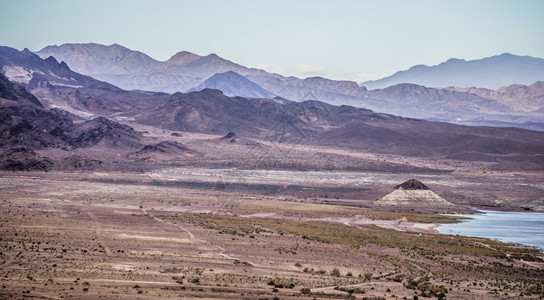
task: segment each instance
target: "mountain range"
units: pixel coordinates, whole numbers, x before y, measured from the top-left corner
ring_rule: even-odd
[[[214,74],[189,91],[194,91],[209,88],[222,90],[226,95],[254,98],[272,98],[276,96],[292,100],[294,99],[282,96],[296,94],[296,101],[328,99],[328,103],[339,105],[345,104],[408,117],[476,125],[513,126],[540,130],[544,130],[544,117],[541,109],[544,105],[544,87],[541,81],[530,86],[514,85],[495,90],[480,88],[467,88],[451,87],[443,89],[430,88],[413,84],[398,84],[387,88],[367,91],[353,82],[337,81],[318,78],[299,79],[292,77],[282,77],[278,75],[260,76],[266,72],[246,68],[221,59],[213,54],[207,61],[215,61],[219,65],[212,69],[213,64],[202,63],[202,57],[186,52],[180,52],[172,58],[165,69],[173,68],[172,65],[203,65],[209,74],[225,66],[243,70],[250,70],[260,75],[242,75],[233,71]],[[148,108],[169,98],[167,94],[141,91],[125,91],[113,85],[75,72],[64,62],[59,62],[53,57],[41,58],[27,50],[20,51],[7,47],[0,47],[0,66],[4,74],[11,80],[32,89],[43,101],[77,115],[85,117],[125,112],[130,110]],[[103,64],[107,61],[109,70],[124,70],[124,74],[151,69],[158,63],[142,53],[132,51],[118,45],[104,46],[93,44],[81,48],[75,43],[56,48],[66,49],[72,47],[79,52],[86,48],[87,56],[76,59],[90,71],[105,71]],[[272,89],[266,89],[254,81],[260,78],[272,82],[266,85]],[[55,84],[54,92],[50,89],[44,88],[48,84]],[[94,48],[100,49],[104,52],[92,53]],[[148,68],[138,68],[139,63],[146,65]],[[113,55],[121,55],[117,60],[113,59]],[[100,61],[95,58],[104,55]],[[154,99],[150,102],[149,95]]]
[[[47,60],[51,56],[66,63],[76,71],[111,83],[122,88],[172,93],[176,92],[196,91],[208,88],[222,90],[226,95],[256,98],[268,98],[279,97],[294,101],[317,100],[336,105],[349,105],[402,116],[474,125],[514,126],[540,130],[544,130],[544,116],[540,110],[544,105],[542,86],[534,82],[544,79],[543,59],[506,54],[472,61],[453,59],[433,67],[417,66],[376,82],[367,82],[363,84],[374,89],[368,90],[354,82],[333,80],[317,77],[302,79],[269,73],[263,70],[248,68],[213,54],[202,56],[183,51],[176,54],[166,61],[158,61],[138,51],[134,51],[116,44],[108,46],[96,44],[65,44],[60,46],[49,46],[35,53]],[[495,91],[484,86],[501,87]],[[532,92],[521,92],[524,86]],[[531,86],[518,85],[521,81]],[[518,87],[517,92],[510,92],[514,87]]]
[[[131,50],[120,45],[115,44],[108,46],[90,43],[92,44],[66,44],[59,46],[48,46],[37,52],[40,57],[45,58],[52,56],[67,63],[74,71],[110,82],[119,87],[128,90],[136,89],[141,90],[173,93],[180,91],[186,91],[197,86],[205,80],[217,73],[232,71],[245,75],[267,75],[263,70],[250,69],[221,58],[214,54],[203,56],[184,51],[175,54],[168,61],[158,61],[141,52]]]
[[[529,86],[518,84],[502,87],[497,90],[491,90],[483,88],[468,88],[450,87],[445,89],[452,91],[457,91],[466,92],[477,95],[483,98],[494,99],[509,107],[511,110],[521,112],[531,112],[542,108],[542,103],[544,103],[544,81],[539,81]]]
[[[386,114],[376,113],[367,109],[345,106],[335,106],[316,101],[297,102],[281,99],[251,99],[240,97],[228,97],[218,90],[206,89],[198,92],[182,93],[173,94],[170,100],[153,108],[128,114],[138,123],[159,127],[164,129],[193,132],[219,134],[234,132],[239,136],[257,138],[267,137],[274,125],[284,123],[288,127],[285,132],[305,137],[303,142],[318,145],[339,146],[353,149],[410,156],[448,156],[462,158],[466,155],[479,154],[481,158],[489,156],[496,160],[498,155],[515,156],[520,154],[541,156],[544,152],[544,133],[511,128],[473,127],[411,119]]]
[[[212,161],[217,158],[207,156],[184,145],[160,144],[163,140],[146,137],[144,133],[134,128],[144,126],[149,130],[176,131],[237,137],[227,142],[243,149],[260,146],[269,148],[274,145],[300,143],[310,146],[326,147],[409,156],[437,157],[469,161],[473,160],[497,163],[510,163],[515,160],[516,168],[538,169],[544,165],[544,133],[514,128],[475,127],[405,118],[347,105],[334,105],[310,99],[300,102],[280,98],[227,96],[221,90],[205,88],[200,91],[169,94],[138,91],[125,91],[106,83],[75,73],[67,65],[52,58],[42,59],[27,51],[13,52],[9,49],[11,57],[8,61],[0,51],[3,71],[21,68],[31,76],[19,83],[10,81],[10,76],[0,75],[0,130],[2,137],[1,147],[6,159],[0,162],[7,169],[27,169],[74,168],[79,165],[94,168],[118,166],[104,163],[103,159],[114,160],[119,156],[129,161],[167,157],[168,148],[184,157],[198,155]],[[428,88],[412,85],[398,85],[400,91],[413,89],[416,96],[426,92]],[[461,91],[439,90],[452,98],[447,103],[462,97],[458,95],[475,95]],[[247,82],[238,74],[228,72],[216,77],[225,76],[247,86]],[[19,73],[5,73],[18,80]],[[407,100],[406,107],[414,105],[406,96],[400,93]],[[34,76],[38,76],[43,84],[37,85]],[[307,79],[309,85],[318,83]],[[394,94],[392,90],[384,89],[389,94]],[[500,105],[495,110],[506,109]],[[226,143],[221,138],[216,143]]]
[[[140,52],[131,50],[116,44],[108,46],[96,44],[65,44],[60,46],[48,46],[35,53],[44,58],[52,56],[59,60],[67,63],[73,70],[113,84],[124,89],[130,90],[134,89],[170,93],[188,91],[197,87],[215,74],[232,71],[245,77],[262,88],[275,95],[296,101],[300,101],[309,93],[313,93],[319,100],[339,104],[346,103],[357,104],[359,96],[363,95],[366,89],[354,82],[344,81],[337,81],[319,77],[301,79],[274,74],[258,69],[246,67],[220,57],[215,54],[203,56],[184,51],[175,54],[168,61],[158,61]]]
[[[369,89],[378,89],[401,83],[411,83],[431,87],[448,87],[452,86],[463,87],[477,87],[491,89],[496,89],[514,84],[530,85],[536,82],[544,80],[544,59],[527,56],[518,56],[507,53],[499,55],[475,60],[451,59],[438,65],[432,66],[420,65],[414,66],[407,70],[398,72],[388,77],[373,81],[368,81],[361,84]]]

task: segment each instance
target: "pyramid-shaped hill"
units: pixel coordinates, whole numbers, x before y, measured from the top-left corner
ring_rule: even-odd
[[[404,182],[403,183],[396,186],[395,185],[395,189],[412,190],[430,190],[428,187],[418,180],[412,179],[409,180]]]
[[[380,206],[400,207],[411,208],[450,208],[456,206],[439,196],[426,186],[426,185],[419,181],[414,179],[411,179],[401,184],[396,186],[394,191],[379,199],[374,202],[375,205]]]

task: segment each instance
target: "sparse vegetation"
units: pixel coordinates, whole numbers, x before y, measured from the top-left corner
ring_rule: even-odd
[[[327,297],[336,290],[360,299],[365,292],[391,297],[454,298],[484,291],[494,297],[516,297],[521,294],[536,297],[542,294],[542,283],[538,280],[544,273],[530,264],[540,264],[542,255],[533,249],[484,239],[441,235],[424,232],[402,232],[378,227],[318,221],[315,215],[350,216],[359,208],[327,205],[323,211],[315,211],[325,206],[311,206],[308,213],[295,207],[304,207],[307,203],[278,201],[273,197],[223,209],[234,214],[168,211],[168,207],[176,208],[177,187],[161,194],[162,187],[148,191],[136,186],[134,193],[146,198],[147,215],[138,214],[139,206],[124,198],[98,197],[88,200],[64,200],[58,203],[32,200],[32,192],[23,196],[15,195],[17,202],[0,200],[0,265],[0,275],[11,283],[24,282],[24,286],[2,284],[1,290],[31,296],[37,286],[42,290],[54,287],[69,293],[84,293],[91,298],[105,297],[107,291],[120,291],[115,282],[133,282],[124,290],[147,297],[156,297],[160,294],[167,298],[189,295],[213,295],[227,298],[237,294],[250,298],[280,298],[287,293],[320,297]],[[285,211],[289,217],[281,216],[272,218],[245,216],[239,217],[240,212],[250,212],[264,201],[266,206],[275,201],[277,206],[287,203]],[[184,210],[214,210],[215,204],[209,206],[200,203],[216,203],[216,198],[204,200],[205,191],[184,195]],[[76,199],[79,192],[99,185],[75,182],[72,193],[65,191],[66,197]],[[121,195],[134,192],[128,188],[120,190],[117,186],[112,191]],[[76,203],[77,211],[67,210],[69,201]],[[112,280],[107,287],[100,284],[100,278]],[[390,214],[410,215],[405,212],[384,212]],[[159,288],[151,282],[165,282]],[[69,282],[57,278],[72,278]],[[33,267],[33,272],[23,271]],[[312,293],[314,287],[321,291]],[[344,257],[353,257],[348,262]],[[104,209],[113,206],[117,209]]]

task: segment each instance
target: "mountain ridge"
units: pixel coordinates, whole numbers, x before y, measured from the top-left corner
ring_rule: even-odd
[[[163,62],[152,59],[154,65],[147,67],[145,72],[139,72],[132,74],[120,73],[117,68],[105,68],[122,56],[100,58],[101,55],[112,54],[114,51],[103,51],[104,47],[114,47],[94,44],[67,44],[57,46],[48,46],[36,52],[42,58],[52,56],[65,61],[75,70],[96,78],[110,82],[119,87],[130,90],[134,89],[172,93],[177,92],[185,92],[197,86],[215,74],[233,71],[245,77],[272,93],[281,97],[297,101],[311,90],[303,83],[305,79],[300,79],[293,76],[288,77],[258,69],[246,67],[221,57],[214,53],[204,56],[197,55],[186,51],[181,51],[173,55],[170,59]],[[343,84],[349,81],[337,81],[319,77],[315,77],[310,80],[318,82],[322,90],[315,92],[324,100],[338,100],[353,101],[350,97],[359,94],[366,89],[360,87],[354,82]],[[98,61],[104,65],[100,72],[90,72],[83,62]],[[92,52],[94,47],[101,49],[95,56]],[[135,61],[124,62],[118,62],[122,67],[126,63],[130,64]],[[176,63],[181,56],[181,65]],[[133,68],[125,66],[123,69]],[[186,60],[182,57],[191,57]],[[133,51],[127,48],[122,48]]]
[[[532,99],[509,99],[501,93],[479,93],[457,87],[451,88],[416,87],[401,83],[381,89],[368,90],[354,82],[333,80],[320,77],[311,77],[303,79],[272,74],[258,69],[248,68],[214,54],[202,56],[185,51],[180,51],[164,62],[154,61],[145,73],[131,74],[99,74],[99,78],[110,82],[127,84],[124,88],[144,90],[148,88],[171,92],[180,91],[185,92],[208,88],[219,88],[229,96],[264,97],[276,96],[295,101],[309,100],[308,95],[313,99],[336,105],[349,105],[359,107],[366,107],[376,111],[410,117],[474,125],[480,124],[485,125],[507,126],[511,125],[540,130],[544,129],[544,116],[541,109],[544,105],[537,94]],[[497,59],[508,61],[519,56],[504,54],[485,59],[469,61],[458,59],[450,59],[435,67],[447,67],[461,72],[466,64],[481,64],[482,60],[488,65]],[[248,87],[249,83],[241,78],[246,84],[237,85],[225,78],[204,83],[215,75],[232,71],[259,86]],[[52,49],[73,49],[72,44],[65,44]],[[419,65],[410,69],[427,71],[430,67]],[[100,48],[117,47],[125,51],[133,51],[121,46],[96,46]],[[62,58],[70,63],[70,51],[67,51]],[[83,61],[76,55],[71,58],[77,63]],[[92,49],[88,49],[90,54],[99,56],[103,52],[92,54]],[[530,57],[521,57],[521,59],[535,59]],[[406,107],[407,99],[412,104]],[[115,49],[106,51],[113,54]],[[56,54],[42,52],[42,56],[46,54]],[[272,94],[264,93],[263,89]]]
[[[452,58],[437,65],[430,66],[424,65],[416,65],[406,70],[399,71],[390,76],[376,80],[364,82],[360,84],[370,89],[378,89],[401,83],[412,83],[429,87],[442,88],[451,86],[464,87],[475,87],[493,89],[493,90],[514,84],[520,84],[529,85],[539,81],[544,80],[544,59],[536,57],[527,56],[520,56],[508,53],[501,54],[480,59],[468,60]]]
[[[0,70],[7,78],[26,87],[37,88],[41,83],[75,87],[82,86],[91,86],[97,88],[119,89],[117,87],[104,81],[100,81],[88,76],[83,75],[73,71],[64,61],[58,62],[56,58],[49,56],[44,59],[26,49],[20,51],[10,47],[0,46]]]

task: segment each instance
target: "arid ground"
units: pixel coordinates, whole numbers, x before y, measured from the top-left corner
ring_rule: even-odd
[[[97,298],[146,299],[168,298],[183,299],[326,299],[330,298],[385,299],[407,298],[490,299],[520,298],[538,299],[543,297],[544,255],[535,249],[483,239],[438,234],[433,228],[441,223],[455,222],[455,218],[435,214],[373,208],[372,201],[384,195],[409,176],[416,176],[463,211],[473,206],[520,209],[526,204],[539,211],[541,202],[523,202],[524,197],[542,194],[542,174],[526,173],[491,174],[477,171],[442,174],[398,174],[338,171],[317,172],[215,169],[179,167],[138,173],[106,172],[1,173],[0,181],[0,298],[93,299]]]

